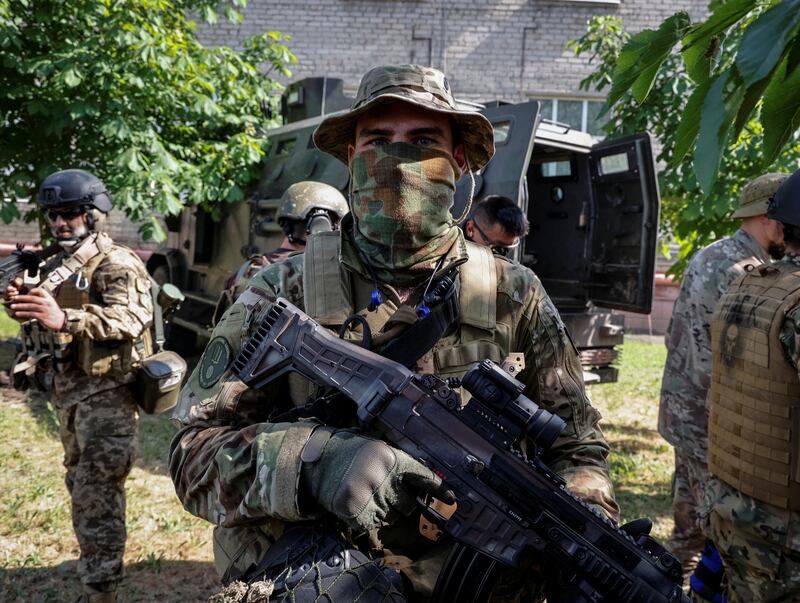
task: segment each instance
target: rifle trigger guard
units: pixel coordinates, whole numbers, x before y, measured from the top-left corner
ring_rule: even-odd
[[[457,507],[457,503],[448,504],[428,495],[419,495],[416,500],[421,512],[419,524],[419,531],[421,535],[433,541],[438,541],[443,533],[442,528],[455,512]]]

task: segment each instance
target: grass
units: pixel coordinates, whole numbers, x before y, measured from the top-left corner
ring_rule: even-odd
[[[647,515],[654,521],[654,535],[663,540],[667,538],[673,526],[670,495],[673,466],[673,450],[657,432],[658,401],[666,350],[663,344],[627,338],[622,348],[618,383],[594,386],[590,390],[592,400],[603,416],[602,427],[612,449],[609,460],[612,478],[621,508],[623,522]]]
[[[67,493],[63,483],[62,452],[54,410],[42,400],[29,401],[12,391],[0,389],[0,602],[49,602],[74,600],[80,591],[75,572],[78,549],[72,530]],[[211,564],[211,527],[184,511],[176,498],[167,470],[167,453],[173,429],[167,418],[146,416],[141,419],[139,458],[126,484],[128,496],[128,541],[125,561],[128,575],[120,590],[120,603],[158,600],[163,603],[203,601],[216,590],[216,576]],[[655,534],[663,540],[672,528],[669,494],[672,460],[671,450],[660,438],[655,430],[660,379],[665,356],[663,345],[628,339],[622,350],[619,383],[591,387],[592,400],[604,415],[603,428],[612,446],[611,469],[624,520],[647,515],[655,520]]]
[[[5,311],[0,311],[0,338],[3,339],[14,337],[16,337],[19,332],[20,327],[18,322],[10,317]]]
[[[9,390],[3,390],[0,414],[0,576],[0,600],[6,602],[47,602],[73,601],[79,594],[80,587],[75,573],[78,549],[72,529],[68,498],[64,484],[63,452],[57,433],[57,421],[52,407],[42,400],[29,401]],[[216,576],[211,563],[211,527],[184,511],[176,497],[168,474],[166,457],[170,440],[174,431],[166,416],[143,416],[140,425],[139,459],[126,483],[128,502],[127,518],[128,538],[125,560],[128,576],[121,586],[120,601],[124,603],[151,601],[205,601],[216,589]]]

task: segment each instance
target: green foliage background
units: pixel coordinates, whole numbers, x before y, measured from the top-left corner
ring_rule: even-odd
[[[679,257],[670,272],[680,275],[694,252],[713,241],[734,231],[739,222],[729,218],[737,205],[739,191],[747,182],[768,171],[793,171],[800,166],[800,143],[795,128],[776,151],[775,141],[766,137],[762,120],[770,114],[762,111],[763,102],[750,92],[746,95],[749,111],[733,114],[725,108],[727,99],[722,89],[704,105],[715,81],[710,75],[731,72],[741,48],[747,28],[774,3],[749,3],[748,17],[732,22],[737,13],[729,12],[742,2],[712,2],[718,19],[691,26],[686,15],[681,12],[666,20],[658,30],[646,30],[631,38],[618,17],[593,17],[583,37],[569,44],[578,55],[588,55],[597,65],[596,71],[582,82],[582,88],[608,92],[608,122],[604,129],[610,137],[648,130],[663,144],[658,157],[663,231],[680,243]],[[681,54],[674,52],[674,46],[689,31],[697,41]],[[727,136],[724,140],[701,131],[702,115],[714,123],[705,127],[712,134],[724,128]],[[705,176],[699,179],[697,169],[705,170]],[[708,175],[710,169],[714,172],[713,181]],[[718,28],[727,24],[723,32]]]
[[[219,216],[226,202],[243,200],[265,151],[264,129],[274,124],[263,116],[279,85],[269,74],[291,75],[288,66],[297,60],[284,43],[290,38],[277,32],[267,32],[244,41],[242,49],[203,46],[198,39],[194,14],[213,24],[220,13],[233,23],[243,20],[238,10],[247,0],[0,0],[0,129],[4,133],[0,151],[0,216],[6,223],[19,215],[14,200],[35,195],[36,186],[52,171],[79,166],[94,172],[109,186],[115,205],[140,224],[142,236],[159,240],[165,237],[157,216],[178,214],[185,204],[199,205]]]

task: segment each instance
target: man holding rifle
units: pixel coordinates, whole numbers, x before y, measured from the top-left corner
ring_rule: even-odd
[[[43,181],[36,202],[45,214],[53,235],[62,250],[44,266],[42,282],[27,292],[20,279],[5,289],[4,296],[10,315],[21,321],[26,354],[15,367],[15,386],[22,389],[30,387],[52,391],[52,401],[58,412],[60,433],[65,452],[66,484],[71,496],[73,525],[81,551],[77,569],[83,585],[83,601],[91,603],[111,603],[116,600],[115,589],[123,574],[123,559],[126,537],[124,483],[135,458],[137,425],[136,402],[131,386],[135,378],[134,364],[152,352],[150,330],[154,318],[150,279],[143,263],[134,252],[113,242],[101,228],[112,202],[104,183],[88,171],[74,169],[55,172]]]
[[[172,443],[171,472],[178,495],[188,511],[215,523],[215,563],[224,583],[257,583],[278,600],[389,601],[415,600],[431,596],[448,547],[428,541],[419,536],[416,497],[428,493],[445,502],[453,496],[435,473],[407,454],[353,430],[353,418],[341,413],[329,416],[324,426],[293,411],[315,393],[312,384],[294,375],[263,391],[250,390],[236,377],[231,365],[277,297],[284,296],[324,326],[420,372],[458,378],[474,362],[487,358],[502,364],[527,386],[526,395],[567,422],[562,434],[543,459],[565,478],[569,489],[615,520],[618,512],[606,464],[608,446],[598,427],[599,416],[585,393],[577,353],[551,301],[532,271],[492,254],[490,249],[466,242],[450,213],[458,178],[487,164],[494,151],[492,125],[479,113],[458,108],[444,74],[430,68],[404,65],[371,69],[364,77],[350,112],[323,120],[313,137],[318,147],[348,164],[351,175],[349,210],[340,231],[310,237],[305,253],[260,271],[218,324],[198,366],[185,387],[174,418],[182,428]],[[448,321],[428,293],[441,290],[445,276],[454,279],[458,288],[456,318]],[[538,589],[527,572],[507,576],[501,588],[507,601]]]

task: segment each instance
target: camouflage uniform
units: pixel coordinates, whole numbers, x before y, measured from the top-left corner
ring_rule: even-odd
[[[296,249],[280,247],[263,255],[257,254],[249,257],[247,261],[241,265],[237,272],[226,281],[225,288],[221,293],[214,312],[213,324],[217,323],[221,316],[244,291],[250,281],[257,272],[266,266],[283,262],[292,254],[298,252]]]
[[[732,281],[745,273],[745,265],[769,262],[769,256],[751,236],[741,229],[733,235],[715,242],[698,252],[687,266],[666,336],[667,356],[663,377],[659,413],[659,432],[675,448],[675,470],[673,486],[673,513],[675,526],[667,546],[682,562],[685,575],[695,567],[705,539],[697,524],[696,510],[702,500],[703,486],[708,477],[706,464],[708,423],[706,397],[710,381],[711,361],[710,323],[715,306]]]
[[[73,525],[81,550],[78,571],[84,584],[119,581],[123,574],[123,556],[126,537],[124,482],[133,464],[136,448],[137,425],[136,402],[130,387],[135,378],[129,362],[138,359],[135,348],[130,361],[113,362],[108,373],[101,376],[90,376],[76,365],[54,377],[52,400],[58,411],[61,437],[65,449],[66,485],[71,495]],[[74,278],[66,282],[54,293],[67,318],[64,330],[75,337],[74,349],[79,340],[91,340],[98,358],[113,354],[119,347],[119,342],[140,340],[152,324],[153,310],[149,277],[141,259],[128,248],[114,244],[89,276],[88,303],[80,304],[77,297],[64,290],[73,289]]]
[[[712,476],[706,489],[707,503],[701,514],[701,523],[707,535],[715,544],[723,559],[731,603],[750,602],[758,603],[800,601],[800,512],[778,507],[745,495],[721,479]],[[780,333],[780,346],[785,352],[785,358],[775,361],[786,362],[800,375],[800,304],[787,310]],[[800,256],[793,255],[772,265],[783,274],[797,271],[800,266]],[[731,286],[730,295],[743,290],[750,277]],[[714,342],[714,354],[725,354]]]
[[[283,521],[299,521],[312,518],[302,512],[294,487],[299,466],[298,451],[308,434],[308,424],[269,423],[269,417],[285,406],[288,383],[268,393],[247,390],[221,361],[214,365],[207,349],[204,359],[190,377],[174,416],[183,428],[172,444],[171,471],[179,497],[189,511],[216,524],[240,529],[239,542],[265,547],[264,532],[270,540],[281,534]],[[515,334],[512,348],[523,352],[532,365],[519,377],[527,386],[526,394],[568,422],[564,435],[543,460],[566,477],[571,489],[616,515],[617,511],[605,459],[609,449],[598,427],[599,414],[590,404],[583,387],[578,359],[560,318],[535,275],[526,268],[497,257],[498,279],[498,322],[510,326]],[[303,309],[302,254],[260,272],[215,329],[211,342],[217,341],[227,364],[237,353],[276,297],[283,296]],[[341,255],[349,273],[361,282],[361,297],[355,304],[376,332],[400,304],[395,292],[388,287],[381,288],[386,300],[374,314],[365,312],[372,284],[353,247],[345,238]],[[434,351],[452,349],[460,340],[460,332],[441,339]],[[464,258],[464,244],[460,239],[449,259],[452,263]],[[250,562],[260,554],[248,552]],[[429,588],[433,586],[431,576],[426,576]],[[245,527],[260,522],[258,529]],[[234,550],[223,553],[235,557]]]
[[[272,384],[265,392],[248,389],[232,372],[231,363],[279,295],[304,310],[339,291],[347,291],[348,307],[330,313],[316,312],[320,323],[335,329],[351,311],[363,317],[373,333],[379,333],[401,306],[417,302],[435,270],[441,275],[460,264],[486,259],[486,271],[469,283],[462,281],[461,291],[481,290],[491,273],[497,281],[478,302],[491,309],[491,327],[479,328],[466,322],[462,314],[454,331],[445,335],[417,362],[417,370],[459,376],[474,362],[488,357],[501,362],[511,353],[523,353],[528,367],[517,377],[527,385],[526,394],[568,423],[562,435],[543,459],[564,476],[570,489],[616,518],[618,513],[606,461],[608,446],[598,426],[599,414],[590,404],[583,385],[578,354],[541,283],[530,270],[485,251],[471,251],[449,213],[455,188],[456,167],[447,153],[396,142],[356,154],[351,161],[351,213],[343,219],[341,232],[320,234],[310,246],[327,239],[336,243],[336,252],[328,254],[325,247],[316,248],[260,271],[217,325],[204,355],[185,387],[173,417],[181,427],[171,446],[170,469],[178,495],[187,510],[222,527],[215,530],[215,562],[225,582],[242,575],[252,580],[253,565],[270,558],[277,548],[301,529],[300,548],[324,549],[327,536],[318,537],[308,520],[343,543],[347,538],[331,515],[323,514],[311,496],[301,486],[302,452],[316,426],[313,422],[288,419],[279,415],[306,400],[308,384],[294,375]],[[403,595],[430,596],[448,547],[419,537],[418,515],[411,516],[373,530],[351,550],[368,561],[342,576],[358,581],[359,587],[341,600],[405,600]],[[480,147],[466,146],[473,167],[482,166],[492,154],[491,128],[484,118],[469,115],[476,127],[462,129],[465,137],[480,138]],[[396,71],[421,70],[439,83],[428,81],[426,90],[448,89],[441,73],[411,66]],[[298,600],[339,600],[325,592],[325,584],[308,589]],[[324,571],[323,564],[338,565],[342,556],[324,556],[307,572]],[[362,86],[374,71],[394,84],[395,68],[377,68],[365,76]],[[286,553],[279,553],[275,567],[291,565]],[[388,568],[402,571],[410,586],[404,586]],[[358,340],[362,334],[359,324],[345,336]],[[331,270],[319,278],[317,257]],[[293,579],[294,573],[285,577],[266,576],[272,581]],[[369,561],[363,554],[380,556],[383,561]],[[336,116],[337,129],[348,125]],[[374,304],[377,288],[383,303]]]

